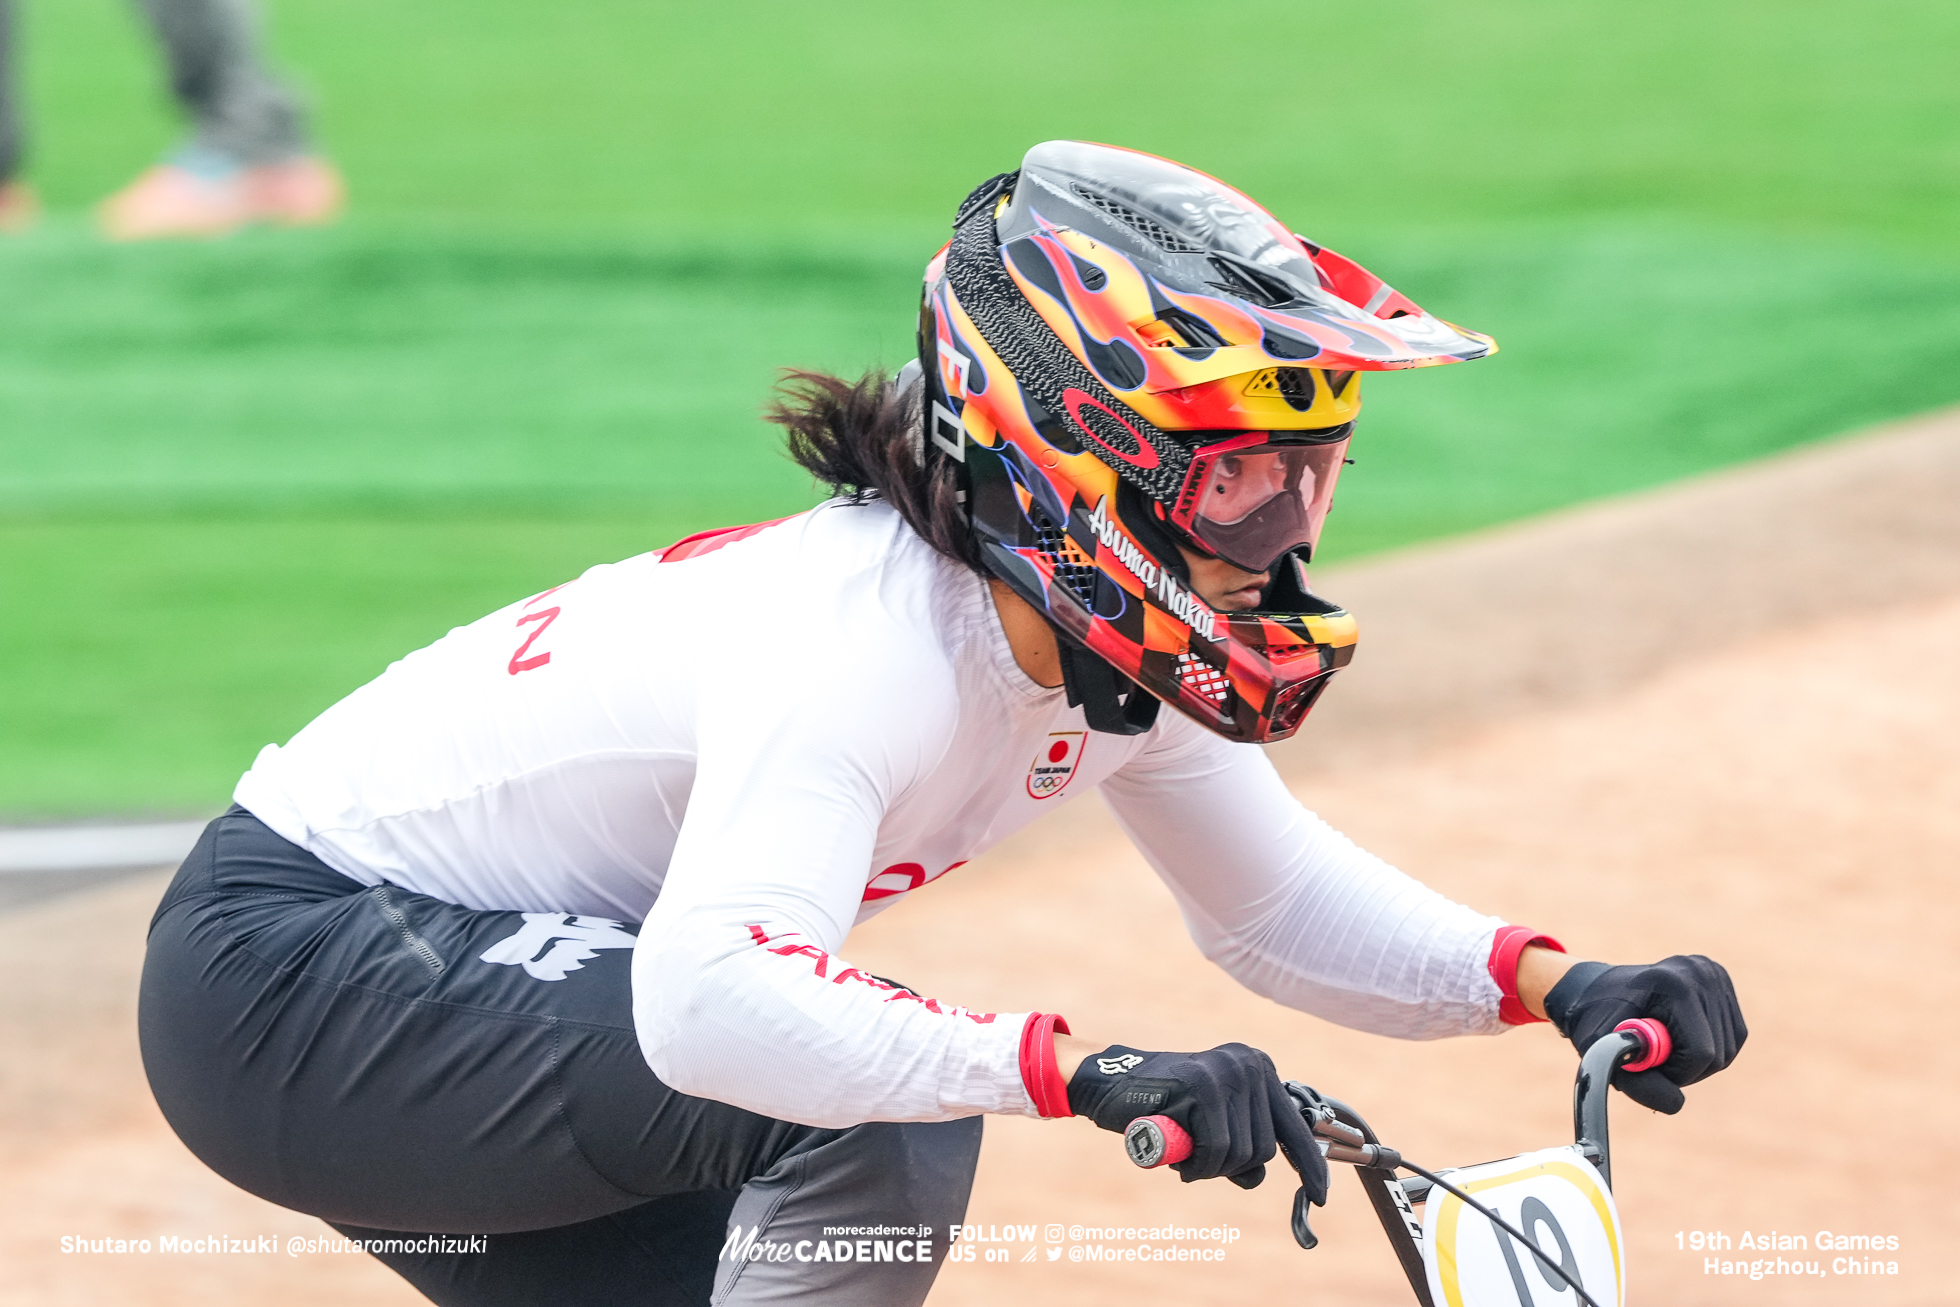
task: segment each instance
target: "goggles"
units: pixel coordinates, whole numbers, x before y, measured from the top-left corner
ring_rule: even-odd
[[[1266,572],[1288,551],[1316,545],[1351,438],[1351,424],[1322,431],[1240,432],[1197,447],[1171,516],[1172,523],[1204,549],[1247,572]]]

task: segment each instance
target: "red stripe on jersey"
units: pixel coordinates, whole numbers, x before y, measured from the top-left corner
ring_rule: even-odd
[[[771,937],[757,923],[747,923],[746,927],[754,944],[777,956],[788,958],[802,956],[813,960],[812,975],[818,979],[841,985],[848,980],[886,994],[885,1002],[906,1001],[918,1003],[936,1015],[962,1017],[977,1024],[993,1024],[999,1014],[977,1012],[958,1006],[944,1007],[935,999],[919,995],[905,988],[880,979],[846,964],[832,977],[829,969],[832,962],[841,961],[813,944],[776,942],[800,938],[794,931]]]
[[[660,561],[664,563],[684,560],[709,553],[757,534],[766,529],[790,519],[786,517],[755,524],[717,528],[693,534],[678,541],[661,551]]]

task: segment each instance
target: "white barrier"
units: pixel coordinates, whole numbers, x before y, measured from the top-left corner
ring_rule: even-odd
[[[0,873],[104,870],[177,864],[188,853],[206,824],[203,820],[151,824],[84,827],[30,827],[0,828]]]

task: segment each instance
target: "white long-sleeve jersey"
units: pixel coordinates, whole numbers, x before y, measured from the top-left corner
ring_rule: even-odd
[[[1486,967],[1498,921],[1451,902],[1354,846],[1295,801],[1258,747],[1227,742],[1171,711],[1140,737],[1092,733],[1061,691],[1039,688],[1018,669],[983,581],[931,551],[887,506],[834,503],[670,562],[652,553],[607,566],[451,632],[335,705],[282,747],[266,746],[234,797],[278,833],[362,884],[389,883],[470,907],[643,921],[632,966],[636,1031],[652,1069],[671,1088],[817,1127],[1035,1111],[1019,1062],[1025,1014],[983,1014],[888,987],[839,957],[850,930],[1054,807],[1098,788],[1173,893],[1202,951],[1255,992],[1343,1024],[1409,1038],[1498,1031],[1499,990]]]

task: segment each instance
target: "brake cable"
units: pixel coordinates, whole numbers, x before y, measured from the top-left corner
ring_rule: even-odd
[[[1536,1243],[1506,1221],[1493,1210],[1433,1172],[1398,1157],[1395,1166],[1411,1171],[1454,1196],[1468,1206],[1476,1210],[1524,1246],[1538,1259],[1542,1266],[1557,1274],[1588,1307],[1600,1307],[1597,1303],[1566,1270],[1561,1262],[1552,1260]]]
[[[1309,1087],[1288,1081],[1285,1088],[1300,1106],[1315,1136],[1324,1142],[1327,1159],[1391,1172],[1400,1169],[1411,1171],[1474,1209],[1530,1251],[1543,1267],[1555,1273],[1589,1307],[1599,1307],[1598,1303],[1565,1268],[1561,1261],[1555,1261],[1531,1238],[1502,1218],[1496,1211],[1437,1174],[1404,1159],[1396,1150],[1367,1140],[1361,1131],[1339,1120],[1332,1107]]]

